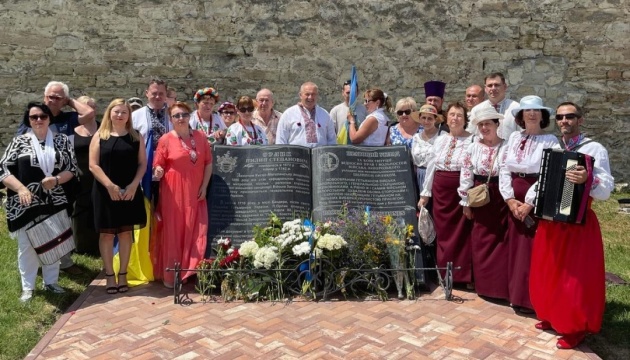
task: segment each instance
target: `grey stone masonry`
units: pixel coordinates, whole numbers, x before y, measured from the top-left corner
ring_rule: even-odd
[[[194,90],[207,86],[217,87],[222,100],[232,100],[241,95],[253,95],[262,87],[273,89],[280,111],[296,103],[299,84],[309,80],[316,82],[320,89],[320,104],[328,110],[341,101],[339,85],[348,78],[352,63],[357,66],[361,90],[380,86],[395,100],[407,96],[424,101],[423,82],[434,79],[447,82],[446,101],[463,100],[465,88],[472,84],[482,84],[484,75],[498,70],[507,76],[509,96],[517,101],[524,95],[539,94],[550,108],[567,99],[582,104],[587,111],[584,132],[608,148],[614,177],[619,181],[630,181],[630,158],[625,147],[630,138],[630,1],[623,0],[425,1],[397,0],[217,0],[211,1],[189,0],[9,0],[0,3],[0,148],[4,148],[14,133],[27,100],[42,99],[44,84],[53,79],[69,83],[73,97],[86,94],[96,98],[100,114],[114,97],[142,96],[151,76],[160,76],[178,91],[179,99],[191,101]]]

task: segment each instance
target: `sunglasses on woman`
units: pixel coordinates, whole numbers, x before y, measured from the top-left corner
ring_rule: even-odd
[[[399,116],[406,115],[410,115],[412,111],[410,110],[412,109],[409,109],[405,110],[400,110],[396,111],[396,114]]]
[[[45,114],[39,114],[37,115],[29,115],[29,120],[34,121],[40,120],[44,121],[49,119],[49,115]]]
[[[190,117],[190,113],[182,112],[184,113],[177,113],[172,115],[171,117],[175,119],[185,119]]]
[[[253,112],[255,108],[252,106],[250,107],[242,107],[238,108],[239,112],[244,113],[249,112]]]

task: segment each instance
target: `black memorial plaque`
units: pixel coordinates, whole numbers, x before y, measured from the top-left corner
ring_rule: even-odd
[[[210,188],[210,212],[209,247],[219,237],[230,237],[236,246],[252,238],[254,225],[265,225],[271,212],[276,213],[284,222],[299,217],[309,217],[312,208],[311,195],[311,172],[310,149],[298,146],[249,146],[245,147],[215,146],[213,153],[213,175]]]
[[[326,146],[312,149],[313,169],[313,220],[318,221],[334,220],[343,206],[346,205],[352,208],[370,206],[372,212],[376,215],[391,215],[396,218],[403,217],[408,224],[416,224],[416,187],[414,181],[415,176],[411,162],[408,149],[404,146],[375,147],[337,146]]]

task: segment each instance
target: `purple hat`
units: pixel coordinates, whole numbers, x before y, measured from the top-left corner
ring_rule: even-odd
[[[439,98],[444,98],[446,83],[445,83],[441,81],[429,81],[424,83],[425,93],[425,97],[434,96],[441,97]]]
[[[224,102],[219,106],[218,111],[220,113],[225,109],[231,108],[236,110],[236,106],[233,103],[229,102]]]

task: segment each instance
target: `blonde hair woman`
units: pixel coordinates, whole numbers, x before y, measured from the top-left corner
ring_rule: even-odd
[[[139,185],[146,169],[146,154],[143,138],[131,127],[131,106],[123,99],[115,99],[108,106],[100,126],[90,145],[89,167],[96,180],[92,195],[95,218],[95,228],[100,233],[99,246],[105,269],[107,281],[106,292],[110,294],[129,291],[126,276],[132,242],[132,230],[146,226],[146,215],[143,196]],[[120,268],[117,283],[114,278],[113,261],[113,239],[118,234],[119,244]]]

